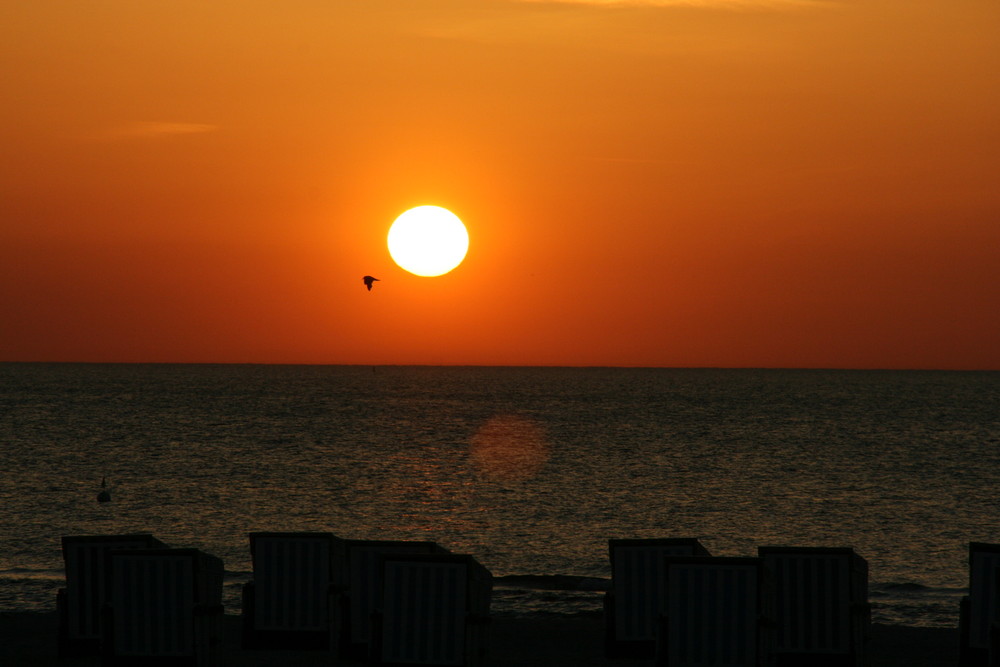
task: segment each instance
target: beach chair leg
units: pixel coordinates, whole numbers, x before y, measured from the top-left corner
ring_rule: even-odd
[[[655,667],[665,667],[669,664],[668,649],[668,619],[665,615],[661,615],[657,621],[656,643],[654,663]]]
[[[608,659],[615,659],[621,657],[623,652],[622,648],[617,640],[615,630],[616,626],[615,603],[613,592],[609,591],[605,595],[603,601],[603,608],[605,623],[605,657]]]
[[[996,621],[990,626],[989,637],[989,650],[987,664],[991,667],[996,667],[1000,666],[1000,625]]]
[[[383,648],[382,646],[383,636],[383,617],[381,612],[375,611],[371,616],[370,634],[369,655],[369,663],[373,665],[382,665]]]
[[[254,583],[251,581],[244,584],[242,588],[241,637],[241,647],[245,649],[258,648],[257,636],[254,627],[255,605],[255,594]]]
[[[102,632],[101,643],[101,667],[115,667],[117,664],[116,656],[114,651],[115,643],[114,632],[113,611],[110,606],[105,606],[101,611]]]
[[[57,614],[57,655],[60,659],[77,658],[85,656],[97,656],[100,652],[100,639],[76,638],[70,638],[70,612],[66,589],[58,589],[56,598]]]
[[[58,630],[57,641],[57,654],[60,659],[69,657],[70,653],[68,645],[68,613],[66,599],[66,589],[58,589],[56,601],[57,605]]]
[[[968,597],[963,597],[960,602],[959,617],[959,667],[972,667],[972,662],[970,654],[969,637],[969,610],[970,602]]]

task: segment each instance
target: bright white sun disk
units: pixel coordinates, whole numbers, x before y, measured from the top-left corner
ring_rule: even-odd
[[[421,206],[406,211],[396,219],[390,228],[387,240],[389,252],[395,262],[404,269],[416,275],[428,277],[443,275],[458,266],[464,259],[468,249],[469,241],[467,230],[459,218],[446,209],[435,206]]]

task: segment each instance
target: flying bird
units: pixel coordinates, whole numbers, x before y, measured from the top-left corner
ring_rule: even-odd
[[[363,276],[363,281],[368,291],[371,291],[374,282],[380,280],[369,275]]]

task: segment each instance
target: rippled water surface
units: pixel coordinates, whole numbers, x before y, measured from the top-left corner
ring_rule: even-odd
[[[606,546],[609,537],[697,536],[716,555],[754,555],[757,545],[851,545],[870,562],[875,620],[915,625],[954,625],[969,540],[1000,542],[995,482],[1000,476],[1000,373],[944,372],[151,365],[0,364],[0,608],[51,609],[62,574],[60,535],[148,531],[173,546],[197,546],[223,558],[230,573],[227,606],[238,605],[238,586],[250,569],[246,533],[252,530],[328,530],[346,538],[433,539],[454,551],[472,553],[498,576],[531,574],[582,577],[548,587],[518,579],[498,580],[497,608],[505,613],[596,613],[600,604],[599,582],[610,575]],[[103,475],[108,478],[114,501],[101,505],[94,500]]]

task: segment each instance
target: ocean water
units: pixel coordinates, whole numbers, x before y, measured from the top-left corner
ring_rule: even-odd
[[[913,626],[954,626],[965,583],[968,541],[1000,542],[1000,373],[993,372],[185,365],[0,364],[0,610],[49,610],[62,581],[61,535],[150,532],[172,546],[201,547],[226,561],[226,611],[239,611],[239,586],[251,576],[247,532],[261,530],[326,530],[346,538],[435,540],[452,551],[473,554],[497,576],[493,612],[506,615],[598,614],[610,574],[606,540],[621,537],[697,537],[715,555],[754,555],[760,545],[851,546],[869,561],[874,621]],[[102,477],[107,477],[113,502],[95,502]]]

